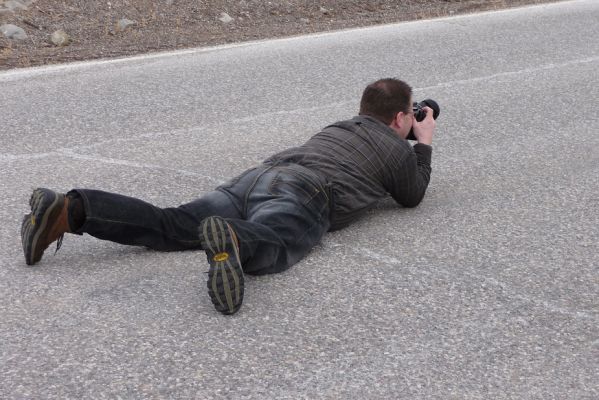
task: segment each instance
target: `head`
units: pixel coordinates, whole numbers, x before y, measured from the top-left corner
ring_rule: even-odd
[[[406,83],[400,80],[392,78],[385,78],[372,83],[366,87],[363,93],[360,105],[360,115],[367,115],[377,119],[394,129],[402,138],[406,138],[412,126],[413,119],[412,104],[412,88]]]

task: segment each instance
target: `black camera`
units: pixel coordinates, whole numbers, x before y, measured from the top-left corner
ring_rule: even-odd
[[[440,113],[440,108],[436,101],[431,99],[427,99],[420,102],[414,102],[412,110],[413,110],[416,121],[420,122],[426,118],[427,111],[422,108],[426,107],[430,107],[433,111],[433,118],[436,120]],[[408,140],[418,140],[411,129],[407,137]]]

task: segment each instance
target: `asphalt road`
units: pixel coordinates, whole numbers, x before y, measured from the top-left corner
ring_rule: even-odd
[[[599,1],[583,0],[504,11],[184,52],[169,55],[0,73],[0,201],[0,399],[160,398],[241,399],[599,399],[599,147]],[[139,197],[162,207],[190,201],[277,150],[299,144],[328,123],[354,116],[363,86],[386,75],[400,77],[414,85],[416,98],[435,98],[442,108],[434,145],[432,182],[424,202],[416,209],[401,209],[388,201],[349,228],[331,234],[303,261],[284,274],[248,279],[244,306],[233,318],[215,313],[205,289],[207,266],[203,252],[161,253],[70,235],[56,255],[50,249],[37,267],[25,266],[18,231],[32,189],[41,186],[66,191],[73,187],[92,187]]]

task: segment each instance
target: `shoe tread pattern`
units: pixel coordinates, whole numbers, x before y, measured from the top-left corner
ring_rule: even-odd
[[[219,217],[209,217],[202,222],[200,229],[200,236],[202,247],[205,251],[210,265],[207,284],[209,294],[216,309],[223,314],[235,314],[240,308],[243,300],[244,290],[244,278],[238,251],[229,227],[225,220]]]

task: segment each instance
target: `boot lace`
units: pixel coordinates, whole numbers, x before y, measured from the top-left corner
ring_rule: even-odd
[[[58,251],[62,245],[64,236],[64,233],[60,235],[57,240],[57,245],[54,254],[55,255]]]

